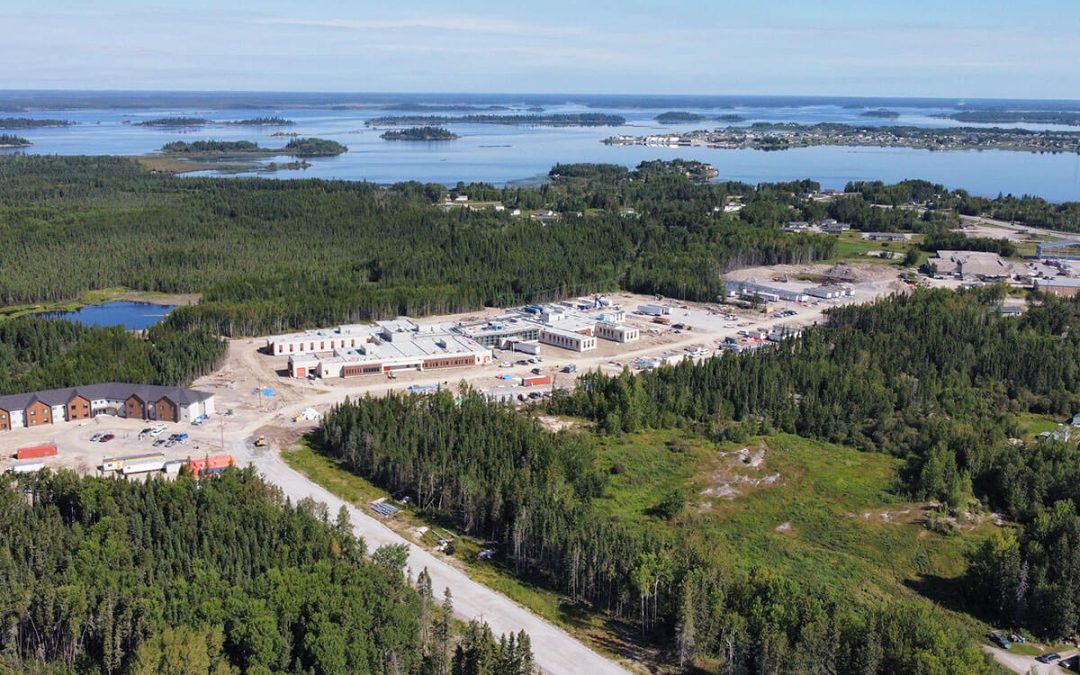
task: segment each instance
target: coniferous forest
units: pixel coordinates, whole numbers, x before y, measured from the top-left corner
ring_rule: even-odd
[[[1078,447],[1049,440],[1019,442],[1018,416],[1030,412],[1067,416],[1080,406],[1076,383],[1080,364],[1080,303],[1046,299],[1020,319],[998,315],[999,289],[960,294],[934,290],[831,311],[827,323],[797,339],[752,353],[616,376],[587,373],[574,390],[553,400],[551,411],[589,419],[601,435],[670,428],[719,440],[787,432],[903,458],[900,489],[912,498],[941,503],[942,513],[974,504],[1006,513],[1013,523],[970,554],[970,568],[954,595],[962,610],[1054,640],[1080,630],[1076,568],[1080,563]],[[980,672],[981,656],[966,649],[966,639],[931,627],[950,623],[922,606],[895,601],[864,604],[765,570],[745,576],[715,565],[710,551],[673,539],[665,529],[633,526],[607,517],[592,505],[609,477],[595,467],[590,433],[547,431],[529,415],[466,392],[458,402],[447,391],[433,397],[390,397],[346,402],[322,421],[321,445],[350,468],[388,490],[413,495],[418,507],[498,544],[514,573],[624,617],[679,654],[722,660],[726,672],[770,672],[776,663],[803,663],[791,672],[921,672],[926,652],[934,654],[943,672]]]
[[[389,673],[487,675],[525,675],[532,672],[532,653],[526,633],[497,639],[484,624],[474,623],[461,632],[449,620],[454,600],[433,587],[424,569],[409,580],[404,574],[405,551],[393,546],[371,552],[354,536],[345,512],[333,517],[313,501],[290,504],[249,470],[232,470],[216,479],[136,482],[79,477],[67,472],[22,479],[16,490],[11,477],[3,479],[0,503],[0,671],[34,673],[214,673]]]

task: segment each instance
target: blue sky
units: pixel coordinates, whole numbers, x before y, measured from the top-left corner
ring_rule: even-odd
[[[9,0],[0,9],[5,34],[0,43],[0,89],[38,88],[335,91],[870,95],[1080,99],[1080,11],[1075,0],[903,0],[726,1],[556,0],[528,3],[464,0],[453,2],[338,0],[187,0],[180,2],[117,0]]]

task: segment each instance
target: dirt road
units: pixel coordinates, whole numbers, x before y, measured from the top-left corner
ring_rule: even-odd
[[[370,551],[382,545],[406,543],[409,548],[408,565],[414,575],[427,568],[437,595],[441,595],[443,587],[451,590],[456,615],[466,619],[480,619],[487,622],[495,634],[525,630],[530,636],[537,665],[546,673],[553,675],[575,675],[583,672],[592,675],[624,674],[629,672],[615,662],[599,655],[559,628],[529,612],[506,597],[474,581],[434,554],[406,541],[379,521],[330,493],[287,465],[275,451],[249,451],[245,443],[237,443],[232,453],[241,463],[252,465],[269,481],[277,485],[294,501],[309,498],[326,504],[334,515],[343,505],[348,511],[356,534],[364,538]]]
[[[993,658],[995,662],[1010,671],[1022,675],[1027,675],[1031,673],[1035,675],[1060,675],[1065,672],[1056,663],[1044,664],[1037,662],[1034,657],[1017,654],[987,645],[983,645],[983,650]],[[1074,654],[1075,651],[1060,652],[1065,659]]]

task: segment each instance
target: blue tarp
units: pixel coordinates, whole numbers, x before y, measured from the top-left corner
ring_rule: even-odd
[[[268,387],[261,387],[261,395],[267,397],[271,397],[275,396],[275,392],[272,388]]]

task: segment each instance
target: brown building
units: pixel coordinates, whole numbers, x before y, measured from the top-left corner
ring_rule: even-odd
[[[104,383],[76,387],[0,396],[0,432],[22,427],[32,427],[58,422],[90,419],[102,414],[139,419],[179,422],[192,420],[200,416],[214,414],[213,394],[178,387],[117,383]]]
[[[1056,296],[1070,298],[1080,294],[1080,279],[1067,278],[1061,277],[1056,277],[1051,279],[1035,279],[1035,285],[1036,289],[1043,293]]]

